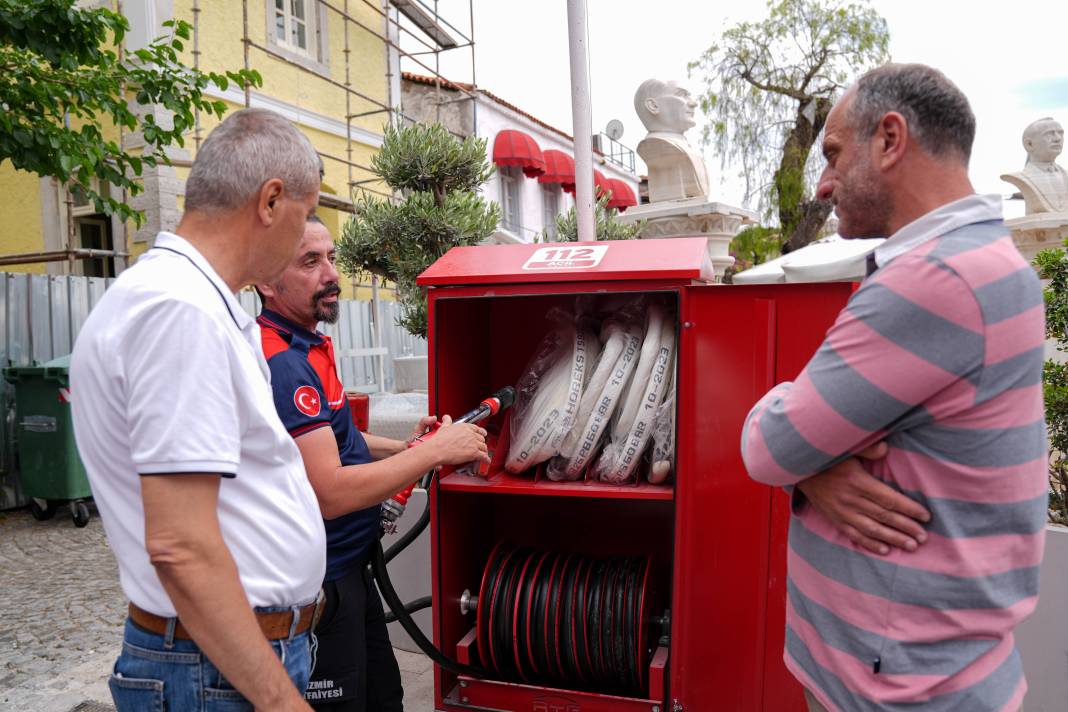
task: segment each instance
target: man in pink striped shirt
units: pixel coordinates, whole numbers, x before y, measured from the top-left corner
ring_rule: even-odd
[[[1044,333],[1043,297],[1037,277],[1017,252],[1002,222],[1000,196],[976,196],[966,174],[976,123],[966,98],[943,74],[924,65],[887,65],[866,74],[841,98],[828,117],[823,145],[826,162],[817,197],[833,200],[843,237],[891,236],[875,252],[870,272],[795,383],[778,384],[754,406],[743,429],[742,453],[752,479],[789,489],[794,501],[789,535],[786,664],[807,690],[810,709],[837,712],[892,710],[915,712],[1016,712],[1027,689],[1012,631],[1035,607],[1047,504],[1046,440],[1041,387]]]

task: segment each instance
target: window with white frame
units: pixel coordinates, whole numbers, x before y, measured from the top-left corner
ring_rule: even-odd
[[[550,241],[554,241],[557,239],[556,226],[556,218],[559,212],[559,198],[560,188],[555,184],[547,183],[542,185],[543,209],[543,222],[545,234]]]
[[[77,247],[88,250],[114,251],[114,238],[111,221],[106,214],[97,212],[94,204],[77,184],[69,186],[70,198],[69,209]],[[114,259],[106,256],[81,259],[76,269],[77,273],[85,276],[102,277],[116,277]],[[94,177],[91,180],[91,188],[103,197],[109,197],[109,184]]]
[[[522,176],[518,167],[501,167],[499,171],[501,182],[501,189],[500,200],[502,211],[502,226],[517,236],[521,236],[522,226],[522,216],[520,194]]]
[[[288,50],[318,60],[317,41],[317,4],[315,0],[270,0],[269,8],[272,13],[273,22],[270,23],[273,31],[272,38],[274,43]]]

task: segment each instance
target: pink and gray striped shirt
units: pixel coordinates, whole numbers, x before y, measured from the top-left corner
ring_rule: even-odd
[[[878,269],[861,284],[796,382],[778,384],[752,408],[742,435],[743,457],[752,479],[786,488],[883,439],[890,445],[887,458],[869,464],[873,475],[924,505],[932,514],[927,541],[915,552],[896,550],[882,557],[855,546],[795,490],[789,536],[786,665],[831,712],[891,710],[915,712],[1016,712],[1027,689],[1012,629],[1035,608],[1047,510],[1046,437],[1041,386],[1045,315],[1039,280],[1015,248],[1001,220],[1000,200],[972,195],[929,213],[901,231],[913,236],[932,230],[927,239],[887,240]]]

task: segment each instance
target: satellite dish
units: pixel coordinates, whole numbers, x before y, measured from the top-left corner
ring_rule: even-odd
[[[621,121],[613,118],[607,125],[606,130],[606,135],[613,140],[619,140],[622,136],[624,131],[624,127]]]

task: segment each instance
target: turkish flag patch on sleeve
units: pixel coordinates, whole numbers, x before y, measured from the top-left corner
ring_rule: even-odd
[[[297,388],[294,394],[293,400],[296,407],[300,412],[310,417],[318,416],[321,411],[321,399],[317,390],[310,386],[305,385]]]

